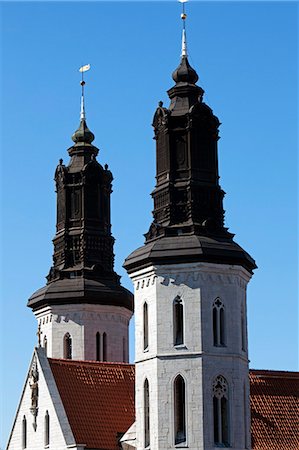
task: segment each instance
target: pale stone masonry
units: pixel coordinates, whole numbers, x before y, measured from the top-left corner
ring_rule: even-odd
[[[106,333],[107,347],[107,361],[128,362],[128,358],[129,352],[128,348],[129,342],[128,332],[130,319],[132,314],[127,308],[107,305],[87,304],[54,305],[36,310],[34,313],[40,326],[41,336],[41,343],[44,345],[45,336],[47,341],[47,356],[53,358],[64,358],[64,352],[63,346],[65,333],[69,333],[72,339],[72,359],[79,360],[96,360],[96,334],[100,333],[101,339],[100,343],[103,344],[103,334]],[[101,358],[102,360],[103,352],[101,348]]]
[[[242,329],[241,312],[244,307],[246,318],[246,286],[252,275],[240,266],[205,263],[154,266],[135,272],[130,275],[134,283],[135,296],[136,356],[136,446],[138,450],[144,449],[144,382],[147,377],[150,388],[150,431],[151,441],[150,448],[162,450],[172,449],[176,447],[187,447],[192,450],[214,450],[213,395],[212,387],[214,378],[221,374],[226,378],[229,388],[229,423],[231,449],[242,450],[250,448],[250,423],[248,361],[247,348],[242,351]],[[174,413],[173,382],[178,373],[184,378],[186,387],[186,443],[174,446]],[[213,346],[213,335],[212,310],[214,301],[217,297],[221,298],[225,308],[225,347],[217,347]],[[184,345],[174,346],[173,333],[173,301],[179,295],[184,305]],[[143,306],[145,301],[148,305],[149,341],[148,349],[143,349]]]
[[[74,437],[53,376],[45,352],[43,348],[36,348],[33,355],[15,419],[8,443],[7,450],[21,450],[25,448],[33,450],[40,450],[44,448],[51,450],[64,450],[68,449],[79,450],[83,450],[85,445],[76,445]],[[30,382],[30,372],[33,365],[36,365],[38,374],[38,397],[36,421],[36,429],[34,429],[34,416],[31,411],[32,407],[32,390]],[[48,410],[50,427],[49,445],[45,445],[45,415]],[[27,443],[26,447],[23,446],[23,436],[22,425],[24,417],[26,418],[27,427]]]

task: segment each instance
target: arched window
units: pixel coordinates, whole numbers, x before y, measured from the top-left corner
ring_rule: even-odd
[[[213,404],[214,426],[214,442],[216,446],[222,446],[229,447],[229,408],[228,385],[226,379],[222,375],[218,375],[215,379],[213,383]]]
[[[45,446],[49,446],[50,436],[50,418],[47,410],[45,415],[44,422],[44,444]]]
[[[243,395],[244,413],[244,442],[245,444],[244,446],[247,450],[248,446],[248,421],[247,401],[247,394],[246,385],[244,382]]]
[[[66,333],[64,337],[64,358],[67,359],[72,359],[72,339],[69,333]]]
[[[213,340],[214,346],[225,346],[225,312],[223,302],[219,299],[221,298],[216,298],[213,305]]]
[[[242,347],[242,351],[246,351],[246,329],[245,318],[244,307],[242,307],[241,312],[241,335]]]
[[[46,356],[47,354],[47,337],[45,336],[44,335],[43,346],[45,350]]]
[[[143,343],[144,351],[148,349],[148,306],[146,302],[145,302],[143,306]]]
[[[96,335],[96,359],[97,361],[101,361],[101,336],[99,332],[97,332]]]
[[[27,421],[25,416],[23,416],[22,425],[22,449],[26,449],[27,447]]]
[[[103,334],[103,361],[107,361],[107,336],[105,332]]]
[[[182,345],[184,342],[184,316],[183,303],[180,297],[178,296],[177,296],[174,301],[173,305],[174,327],[174,345]]]
[[[144,383],[144,448],[149,447],[150,443],[150,413],[149,392],[149,384],[147,378]]]
[[[123,345],[123,362],[126,362],[126,340],[124,336],[123,338],[123,343],[122,341]]]
[[[185,389],[185,382],[182,376],[178,375],[174,381],[174,429],[175,445],[182,443],[186,441],[186,411],[185,396],[186,398]]]

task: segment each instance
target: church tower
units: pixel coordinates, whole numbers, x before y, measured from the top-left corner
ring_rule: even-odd
[[[237,450],[250,449],[250,423],[246,302],[246,288],[256,266],[254,260],[233,240],[233,236],[224,225],[223,192],[219,184],[217,148],[219,121],[203,100],[204,91],[197,83],[198,75],[188,62],[185,25],[186,14],[183,9],[183,29],[181,61],[173,74],[174,86],[168,90],[171,105],[167,108],[160,102],[153,119],[156,147],[156,185],[152,195],[154,202],[153,221],[145,237],[145,244],[128,256],[124,265],[134,283],[136,323],[136,441],[130,445],[140,450],[148,448],[162,450],[186,447],[190,450],[211,450],[222,446]]]
[[[90,66],[82,66],[82,89],[80,123],[79,127],[72,136],[74,143],[68,150],[70,160],[68,165],[64,165],[61,158],[55,172],[55,178],[57,197],[57,217],[56,234],[53,240],[54,246],[53,264],[47,277],[47,284],[32,295],[27,304],[33,311],[38,321],[40,345],[46,347],[47,357],[86,360],[128,362],[128,328],[133,309],[133,295],[120,285],[120,276],[114,272],[114,255],[113,251],[114,239],[111,233],[110,208],[110,199],[113,177],[107,165],[103,166],[96,160],[99,150],[92,143],[95,135],[87,128],[84,104],[84,88],[83,71]]]

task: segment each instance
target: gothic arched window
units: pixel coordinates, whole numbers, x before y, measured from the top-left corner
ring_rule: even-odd
[[[45,336],[44,335],[43,346],[45,350],[46,356],[47,354],[47,337]]]
[[[148,306],[146,302],[145,302],[143,306],[143,345],[144,351],[148,349]]]
[[[99,332],[97,332],[96,335],[96,359],[97,361],[101,361],[101,336]]]
[[[124,336],[123,338],[123,362],[126,362],[126,352],[127,354],[126,349],[126,340]]]
[[[64,337],[64,358],[67,359],[72,359],[72,339],[69,333],[66,333]]]
[[[214,346],[225,346],[225,314],[224,305],[220,298],[216,298],[213,305],[213,340]]]
[[[216,446],[229,447],[229,406],[228,385],[226,379],[222,375],[218,375],[215,379],[213,383],[213,405],[214,427],[214,442]]]
[[[145,448],[150,446],[150,410],[149,389],[149,384],[147,378],[144,383],[144,446]]]
[[[180,297],[178,296],[174,299],[173,305],[174,327],[174,345],[182,345],[184,342],[184,308],[183,303]]]
[[[103,361],[107,361],[107,335],[104,331],[103,336],[103,358],[102,356]]]
[[[45,415],[44,422],[44,444],[45,446],[49,446],[50,436],[50,417],[48,412],[47,410]]]
[[[244,307],[242,307],[241,312],[241,337],[242,347],[242,351],[246,351],[246,331],[245,316]]]
[[[25,416],[23,416],[22,425],[22,449],[26,449],[27,447],[27,421]]]
[[[247,450],[248,446],[248,436],[247,438],[248,430],[248,424],[247,420],[248,415],[247,410],[247,395],[246,384],[244,383],[243,391],[243,395],[244,413],[244,441],[245,445],[244,445]]]
[[[186,407],[185,400],[186,396],[185,389],[185,382],[182,376],[178,375],[174,381],[174,431],[175,445],[182,443],[186,441]]]

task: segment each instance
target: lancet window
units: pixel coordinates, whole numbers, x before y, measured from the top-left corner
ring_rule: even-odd
[[[242,307],[241,314],[241,337],[242,347],[242,351],[246,351],[246,329],[245,316],[244,307]]]
[[[150,409],[149,388],[149,383],[147,379],[146,379],[144,383],[144,447],[146,448],[150,446]]]
[[[47,337],[45,336],[44,335],[43,346],[45,350],[45,354],[47,355]]]
[[[104,331],[103,336],[103,361],[107,361],[107,335]]]
[[[178,295],[174,300],[173,305],[174,329],[174,345],[182,345],[184,342],[184,306],[182,300]]]
[[[220,298],[216,298],[213,305],[213,340],[214,346],[225,346],[225,310],[224,305]]]
[[[186,441],[186,401],[185,382],[182,376],[178,375],[174,381],[174,433],[175,445],[180,444]]]
[[[45,415],[44,422],[44,444],[45,446],[49,446],[50,438],[50,417],[48,412],[47,410]]]
[[[99,332],[97,332],[96,335],[96,359],[97,361],[101,361],[101,336]]]
[[[143,345],[144,351],[148,349],[148,345],[149,341],[148,336],[148,306],[146,302],[145,302],[143,306]]]
[[[72,339],[70,334],[68,333],[66,333],[64,337],[64,358],[67,359],[72,359]]]
[[[228,384],[225,378],[221,374],[214,379],[213,385],[213,405],[214,427],[214,445],[222,447],[229,447],[229,399]]]
[[[25,416],[23,416],[22,423],[22,449],[26,449],[27,447],[27,421]]]

